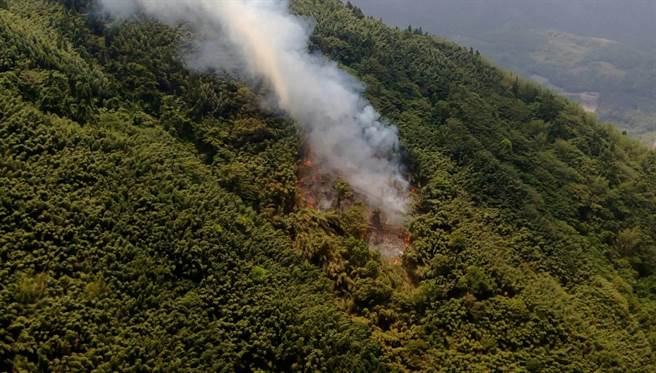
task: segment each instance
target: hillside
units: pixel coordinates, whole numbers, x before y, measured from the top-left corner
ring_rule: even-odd
[[[366,84],[366,98],[399,130],[415,202],[405,227],[410,244],[401,258],[390,260],[368,246],[367,206],[359,202],[320,211],[304,203],[299,175],[306,156],[302,137],[291,118],[262,106],[268,88],[231,77],[186,69],[179,53],[189,37],[186,27],[170,28],[140,17],[116,24],[92,11],[88,1],[0,0],[0,292],[0,371],[149,371],[153,370],[268,371],[313,370],[336,371],[486,370],[571,371],[655,371],[656,360],[656,153],[601,123],[577,105],[541,87],[493,67],[478,54],[442,39],[390,27],[336,0],[292,0],[291,11],[316,20],[310,48],[324,54]],[[333,187],[339,195],[354,193],[340,180]]]
[[[351,0],[370,14],[404,28],[410,25],[478,50],[500,66],[555,89],[586,106],[589,111],[594,111],[602,121],[612,123],[649,145],[656,144],[656,94],[655,87],[656,46],[652,37],[656,12],[656,3],[649,1],[635,1],[623,4],[612,0],[595,0],[532,2],[513,0],[476,0],[455,2],[448,0]]]
[[[588,110],[596,113],[601,120],[614,123],[631,135],[642,139],[649,144],[653,144],[656,139],[656,114],[653,109],[656,104],[656,95],[653,89],[656,77],[653,73],[653,67],[656,61],[651,51],[646,51],[612,40],[582,36],[550,30],[529,30],[518,35],[510,26],[492,32],[480,34],[477,38],[465,37],[455,37],[457,41],[483,51],[499,64],[532,79],[546,84],[579,102],[586,104]]]

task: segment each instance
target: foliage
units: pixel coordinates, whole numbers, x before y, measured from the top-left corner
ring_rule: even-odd
[[[532,83],[522,81],[491,66],[477,53],[411,30],[392,29],[373,18],[359,19],[351,10],[331,1],[299,0],[293,3],[296,10],[317,19],[313,45],[335,59],[367,83],[367,96],[384,115],[400,127],[404,147],[413,164],[413,183],[420,189],[420,199],[409,225],[413,241],[403,261],[421,293],[412,309],[392,326],[395,335],[401,330],[414,330],[402,343],[387,336],[381,339],[388,358],[400,366],[422,369],[436,366],[474,370],[492,370],[499,367],[550,370],[649,370],[655,360],[650,327],[642,318],[640,309],[653,304],[653,296],[646,296],[656,256],[656,199],[653,168],[654,153],[596,121],[576,105]],[[428,344],[413,351],[417,358],[393,348],[393,343],[415,344],[418,340]]]
[[[386,261],[366,245],[365,205],[344,202],[335,210],[319,211],[298,206],[296,189],[301,140],[289,118],[260,109],[265,88],[250,88],[234,78],[187,71],[177,55],[187,32],[137,18],[117,26],[86,14],[88,1],[22,0],[0,7],[0,362],[0,370],[56,371],[67,370],[358,371],[405,370],[654,371],[656,342],[656,154],[590,117],[574,104],[541,87],[497,70],[475,52],[417,31],[393,29],[336,0],[293,0],[292,10],[317,20],[311,44],[366,83],[368,98],[399,130],[416,194],[415,208],[406,224],[412,239],[400,266]],[[353,198],[347,184],[336,183],[340,202]]]

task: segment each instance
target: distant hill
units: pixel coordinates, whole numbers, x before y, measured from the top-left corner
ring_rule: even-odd
[[[585,105],[588,109],[597,113],[602,120],[614,123],[634,136],[643,138],[649,142],[656,140],[656,78],[656,53],[646,52],[612,40],[581,36],[550,30],[529,30],[520,34],[509,29],[481,35],[476,38],[464,37],[454,37],[457,41],[483,51],[500,65],[509,68],[546,85]],[[591,93],[594,97],[586,99],[585,92]]]
[[[403,27],[409,24],[451,39],[466,46],[475,48],[499,65],[553,88],[597,112],[601,120],[617,124],[620,128],[650,144],[656,141],[656,47],[652,37],[656,12],[656,2],[636,1],[625,3],[610,1],[553,1],[547,2],[503,0],[454,2],[417,0],[408,2],[393,0],[355,0],[368,14],[382,17],[386,20]]]
[[[656,153],[543,87],[496,68],[475,51],[414,30],[396,29],[336,0],[291,0],[291,11],[316,21],[310,46],[365,83],[367,99],[399,130],[406,170],[414,190],[412,211],[407,217],[404,255],[388,260],[368,244],[367,205],[355,203],[319,211],[303,201],[299,171],[303,166],[303,139],[290,117],[262,108],[268,89],[230,76],[187,70],[179,54],[189,34],[184,26],[172,28],[138,17],[119,24],[98,15],[88,1],[9,0],[0,4],[0,371],[476,371],[656,371]],[[578,62],[578,39],[557,33],[559,54],[545,48],[535,59]],[[342,180],[332,186],[336,195],[354,193]]]
[[[553,29],[572,34],[615,40],[635,48],[648,49],[656,49],[656,42],[652,37],[656,32],[656,24],[652,21],[656,15],[656,3],[651,0],[633,0],[629,2],[621,2],[613,0],[579,0],[575,1],[561,0],[469,0],[463,1],[441,0],[350,0],[350,2],[360,7],[370,15],[383,18],[395,24],[405,25],[409,22],[439,34],[461,34],[470,35],[474,32],[487,32],[497,29],[501,26],[515,26],[517,31],[531,29]]]

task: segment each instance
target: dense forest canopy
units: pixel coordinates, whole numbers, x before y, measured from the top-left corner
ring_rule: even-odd
[[[231,76],[187,69],[179,52],[189,35],[184,25],[174,29],[139,16],[118,24],[98,14],[89,0],[0,0],[0,371],[149,371],[153,370],[276,371],[518,370],[523,371],[656,371],[656,153],[599,121],[573,102],[489,64],[479,53],[421,32],[393,28],[338,0],[292,0],[290,11],[315,20],[310,48],[338,62],[340,67],[365,83],[367,100],[398,128],[416,200],[406,225],[411,241],[399,262],[387,260],[366,245],[368,225],[360,203],[320,212],[299,202],[298,171],[305,145],[292,119],[260,105],[268,89]],[[338,182],[334,188],[348,194],[348,186]]]

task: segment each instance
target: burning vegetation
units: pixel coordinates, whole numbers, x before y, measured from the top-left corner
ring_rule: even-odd
[[[362,219],[367,223],[366,238],[370,248],[377,250],[385,258],[396,264],[400,264],[400,259],[411,242],[411,236],[406,230],[402,223],[390,223],[388,218],[382,210],[368,206],[366,202],[372,196],[368,196],[366,191],[354,188],[342,180],[336,173],[324,171],[313,158],[311,152],[306,152],[299,169],[298,196],[299,204],[308,208],[320,211],[337,210],[343,211],[355,205],[360,205],[364,206]],[[413,193],[416,188],[412,188]]]

